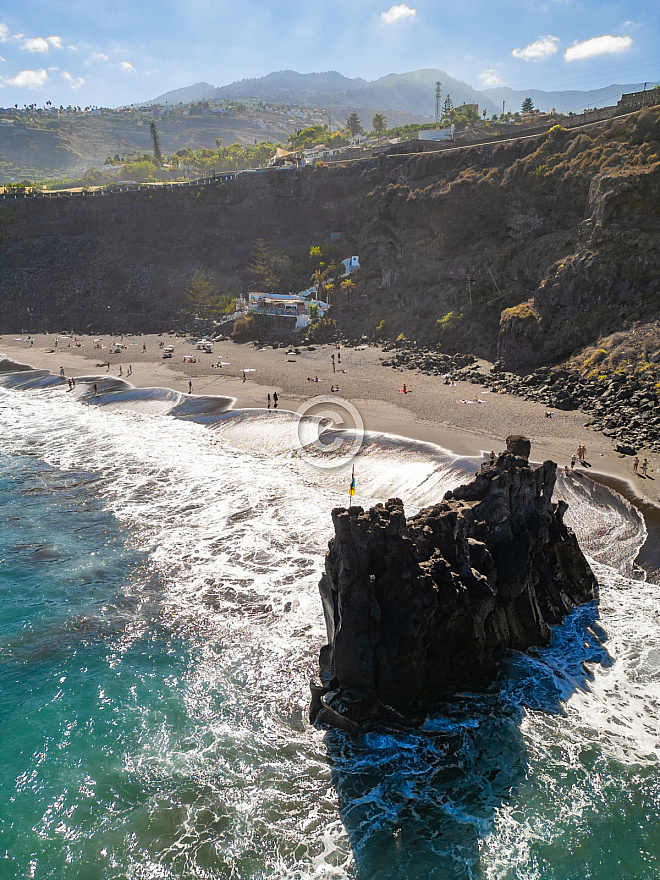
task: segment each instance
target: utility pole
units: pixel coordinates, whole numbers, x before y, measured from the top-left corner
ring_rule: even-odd
[[[439,122],[440,118],[440,111],[441,89],[441,83],[438,81],[436,81],[435,86],[435,123]]]
[[[503,100],[502,105],[502,116],[504,116],[505,112],[505,100]]]

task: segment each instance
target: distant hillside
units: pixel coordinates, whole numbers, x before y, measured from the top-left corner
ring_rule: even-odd
[[[215,87],[208,83],[204,82],[200,82],[193,85],[174,90],[151,100],[145,103],[152,104],[161,104],[166,103],[173,104],[182,103],[184,104],[204,100],[208,94],[214,91]]]
[[[614,85],[591,91],[545,91],[536,89],[518,90],[502,87],[479,91],[439,69],[423,69],[400,74],[390,74],[373,81],[347,78],[335,71],[301,74],[294,71],[277,71],[260,78],[246,79],[220,87],[203,83],[166,93],[150,103],[175,103],[188,100],[243,100],[255,98],[271,103],[327,108],[337,120],[342,121],[355,109],[366,125],[375,111],[385,113],[391,125],[433,118],[435,111],[435,82],[440,81],[443,99],[449,94],[455,107],[464,103],[476,103],[490,114],[501,112],[503,100],[508,111],[519,111],[524,97],[531,97],[537,109],[548,110],[554,108],[560,112],[580,112],[585,108],[615,105],[622,93],[643,89],[643,84]]]
[[[598,90],[582,91],[577,90],[548,92],[534,89],[530,89],[523,91],[516,91],[506,87],[493,88],[484,90],[483,94],[496,104],[501,112],[502,101],[506,102],[506,111],[518,111],[525,97],[529,97],[533,100],[535,108],[543,111],[555,108],[558,112],[567,113],[572,112],[579,113],[586,108],[602,107],[616,105],[622,94],[643,90],[644,83],[623,85],[616,84]]]

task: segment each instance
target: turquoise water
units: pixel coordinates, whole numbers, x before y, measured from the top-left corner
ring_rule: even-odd
[[[179,683],[191,661],[188,646],[150,619],[149,607],[154,588],[146,575],[142,554],[127,548],[117,523],[94,494],[94,475],[53,471],[34,457],[2,458],[0,486],[0,592],[2,596],[0,674],[2,709],[2,749],[0,761],[0,835],[4,857],[0,862],[0,877],[26,876],[99,878],[114,875],[112,864],[118,859],[130,865],[128,839],[135,833],[135,843],[147,853],[154,849],[152,819],[159,800],[172,797],[165,779],[154,779],[145,765],[145,739],[154,758],[173,732],[182,745],[189,732]]]
[[[93,406],[31,378],[0,391],[0,562],[0,878],[295,878],[552,880],[654,878],[660,874],[660,645],[656,585],[631,577],[631,561],[645,534],[636,512],[610,492],[570,481],[558,485],[600,578],[601,602],[578,609],[555,633],[550,649],[510,657],[487,695],[459,695],[416,732],[373,724],[354,739],[310,728],[306,720],[308,685],[325,634],[317,586],[330,529],[329,509],[345,501],[346,474],[320,473],[294,453],[286,414],[254,414],[218,419],[199,410],[205,425],[164,415],[162,395],[112,397]],[[363,505],[396,494],[413,510],[465,478],[467,464],[438,448],[373,437],[358,460],[358,492]]]

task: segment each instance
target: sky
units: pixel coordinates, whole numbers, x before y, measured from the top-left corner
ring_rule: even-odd
[[[347,76],[374,80],[385,74],[437,68],[479,89],[505,85],[517,90],[592,90],[614,83],[660,82],[660,0],[421,0],[404,3],[370,0],[116,0],[3,0],[0,10],[0,106],[35,104],[114,107],[149,100],[166,92],[202,81],[218,86],[284,69],[303,73],[335,70]]]

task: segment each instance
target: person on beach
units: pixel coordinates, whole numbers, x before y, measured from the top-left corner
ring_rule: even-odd
[[[647,458],[644,458],[641,465],[641,475],[645,477],[647,476],[648,461]]]
[[[60,370],[60,378],[64,379],[65,377],[64,369],[61,365]]]
[[[495,461],[495,454],[494,450],[491,450],[490,453],[490,462],[492,465]]]
[[[98,392],[98,386],[96,382],[95,384],[94,382],[93,387],[94,396],[96,396]]]
[[[191,379],[189,382],[189,394],[192,394],[193,390],[193,385]]]
[[[143,353],[146,352],[146,343],[143,343],[142,349]]]
[[[638,473],[639,461],[639,459],[636,455],[633,462],[633,473],[636,474]]]
[[[244,384],[246,381],[246,374],[243,370],[242,376],[242,380]]]
[[[407,387],[405,383],[404,382],[402,389],[402,391],[405,395],[407,392]]]
[[[331,356],[333,372],[334,374],[336,371],[335,357],[334,352]]]
[[[119,366],[119,376],[121,376],[123,375],[123,371],[121,363]]]
[[[271,396],[270,391],[267,395],[267,406],[269,410],[271,407]]]
[[[132,374],[132,365],[129,364],[128,369],[127,376],[133,375]]]
[[[277,392],[274,392],[273,395],[273,400],[274,408],[277,408],[278,406],[278,396]]]
[[[576,461],[576,456],[574,455],[573,454],[570,461],[570,465],[571,471],[573,471],[575,467]]]

